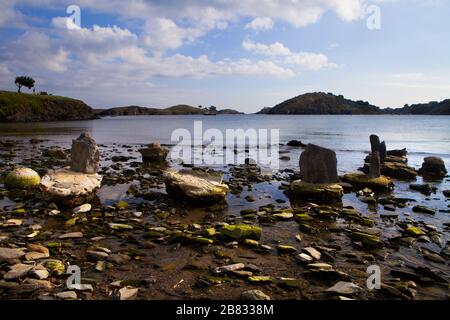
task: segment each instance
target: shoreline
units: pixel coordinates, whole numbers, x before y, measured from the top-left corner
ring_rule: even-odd
[[[115,291],[113,283],[121,280],[120,287],[131,286],[139,288],[139,299],[203,299],[238,299],[243,292],[254,289],[261,290],[274,299],[328,299],[336,296],[325,291],[339,281],[350,281],[364,288],[367,267],[375,263],[381,266],[384,289],[374,291],[361,290],[349,296],[360,299],[384,299],[389,298],[412,299],[447,299],[447,293],[439,283],[437,275],[450,274],[448,264],[441,264],[424,259],[425,247],[436,253],[436,244],[418,241],[402,243],[402,227],[407,220],[431,234],[426,225],[436,226],[444,249],[450,231],[443,224],[448,213],[438,212],[433,216],[413,212],[412,207],[418,203],[448,211],[449,200],[442,196],[442,188],[448,184],[448,178],[438,185],[438,191],[429,198],[407,188],[408,182],[395,181],[394,197],[416,199],[404,208],[380,204],[388,196],[381,194],[376,196],[378,203],[375,207],[362,201],[354,192],[345,193],[342,206],[323,207],[322,213],[309,205],[291,203],[283,192],[292,172],[283,170],[284,176],[263,176],[255,166],[230,166],[218,170],[225,172],[225,181],[232,189],[224,204],[200,207],[168,197],[163,184],[161,168],[144,165],[135,146],[124,144],[100,145],[103,186],[97,193],[99,199],[90,203],[93,208],[89,213],[73,214],[73,208],[60,209],[58,215],[51,215],[55,207],[43,201],[40,190],[14,194],[12,201],[7,191],[2,191],[1,209],[3,224],[9,220],[22,220],[21,226],[1,226],[0,235],[8,236],[0,242],[0,247],[17,243],[38,243],[49,248],[53,259],[80,266],[84,280],[93,285],[93,292],[77,292],[80,299],[110,299],[102,287]],[[2,151],[13,148],[20,165],[32,167],[42,174],[50,167],[65,167],[66,161],[43,155],[55,142],[49,141],[32,146],[24,139],[9,147],[1,147]],[[219,232],[223,223],[234,224],[245,223],[263,228],[259,246],[204,233],[211,228]],[[351,237],[355,227],[364,230],[368,227],[346,217],[349,206],[374,223],[373,230],[380,233],[383,247],[375,249],[360,247]],[[296,259],[296,255],[308,247],[315,247],[322,255],[320,262],[332,265],[334,272],[314,271]],[[41,289],[32,294],[20,294],[12,289],[2,289],[2,298],[28,299],[60,292],[57,286],[65,283],[66,275],[48,277],[52,289]],[[219,275],[213,269],[242,262],[246,266],[243,270]],[[314,219],[307,222],[288,217],[291,211],[295,216],[304,211]],[[420,267],[431,268],[437,278],[425,281]],[[107,248],[110,252],[105,259],[85,252]],[[64,240],[59,239],[62,235],[82,231],[83,237]],[[39,234],[33,238],[26,238],[32,231],[29,227],[40,224]],[[104,261],[105,270],[96,272],[97,261]],[[9,170],[11,163],[9,159],[0,167],[3,172]],[[188,234],[201,236],[213,242],[186,237]],[[324,212],[336,212],[337,217],[325,218]],[[21,202],[25,213],[14,212]],[[124,201],[129,205],[119,209],[119,201]],[[112,225],[124,225],[122,229],[111,229]],[[181,168],[174,163],[168,167]],[[176,286],[182,279],[184,284]]]

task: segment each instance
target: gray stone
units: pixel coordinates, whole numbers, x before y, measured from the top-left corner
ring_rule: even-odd
[[[379,152],[380,160],[383,162],[385,159],[387,155],[387,150],[385,141],[384,141],[380,143],[380,146],[378,152]]]
[[[11,265],[11,270],[7,272],[4,276],[4,279],[7,280],[11,280],[20,278],[26,276],[28,273],[33,267],[32,265],[23,264],[19,263],[12,266]]]
[[[337,170],[337,163],[336,154],[334,151],[312,144],[308,144],[307,148],[300,156],[300,179],[305,182],[318,184],[331,183],[335,183],[338,181]]]
[[[361,287],[360,287],[353,283],[341,281],[337,283],[332,287],[325,291],[340,294],[353,294],[358,292],[362,290]]]
[[[380,156],[379,152],[375,151],[370,154],[369,178],[377,178],[381,176],[381,163]]]
[[[371,148],[371,152],[379,152],[380,148],[380,140],[378,136],[373,134],[374,135],[370,135],[369,139],[370,139]]]
[[[25,253],[22,249],[12,248],[0,248],[0,262],[8,262],[16,260],[24,256],[26,254]]]
[[[138,288],[134,288],[130,286],[128,286],[119,290],[119,296],[120,300],[135,300],[138,295]]]
[[[89,133],[82,133],[78,139],[72,141],[71,158],[71,170],[76,172],[80,172],[89,174],[93,174],[99,172],[99,164],[100,156],[99,149],[95,140],[91,137]]]
[[[266,295],[265,293],[260,290],[250,290],[246,291],[241,294],[241,298],[244,300],[271,300],[270,296]]]

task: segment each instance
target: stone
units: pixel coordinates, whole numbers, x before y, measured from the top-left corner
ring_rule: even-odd
[[[49,281],[45,280],[41,280],[29,278],[26,278],[23,283],[31,286],[34,287],[35,290],[50,290],[53,288],[53,284]]]
[[[6,175],[4,182],[5,188],[10,190],[13,189],[28,189],[38,187],[41,181],[39,174],[35,171],[29,168],[16,168],[11,172]]]
[[[444,190],[443,193],[444,196],[450,198],[450,190]]]
[[[278,244],[277,247],[278,252],[283,253],[293,253],[297,252],[297,250],[294,246],[290,245],[282,244]]]
[[[355,284],[351,282],[348,282],[340,281],[331,287],[326,290],[328,292],[345,295],[346,294],[354,294],[359,292],[363,289],[362,288]]]
[[[436,191],[436,188],[432,186],[429,184],[410,184],[409,187],[412,190],[420,192],[426,195],[428,195]]]
[[[372,152],[370,155],[369,178],[377,178],[381,176],[381,169],[380,156],[378,152]]]
[[[99,171],[100,165],[99,167],[100,156],[99,149],[95,140],[91,137],[89,133],[82,133],[77,139],[72,141],[71,156],[71,170],[77,172],[89,174],[95,174]]]
[[[62,261],[55,259],[48,259],[42,262],[43,266],[52,274],[56,275],[60,275],[64,274],[66,269],[64,264]]]
[[[83,238],[83,233],[81,232],[73,232],[69,233],[63,234],[58,237],[60,239],[72,239]]]
[[[332,265],[325,263],[312,263],[307,265],[307,267],[311,269],[324,270],[328,271],[333,270],[333,269]]]
[[[134,229],[133,226],[125,224],[117,223],[109,223],[108,226],[113,230],[132,230]]]
[[[67,155],[65,151],[62,149],[58,147],[49,147],[51,148],[47,149],[43,152],[43,156],[59,160],[65,160],[67,159]]]
[[[320,203],[335,203],[340,202],[344,193],[342,186],[338,184],[324,184],[308,183],[301,180],[296,180],[291,183],[289,193],[291,200],[319,202]]]
[[[134,300],[137,298],[138,294],[138,288],[136,288],[129,286],[127,286],[119,290],[119,299],[122,300]]]
[[[92,205],[88,204],[83,204],[73,209],[73,213],[77,214],[82,213],[86,213],[91,211],[92,207]]]
[[[150,144],[144,148],[138,150],[142,155],[143,161],[146,162],[164,162],[166,159],[168,153],[168,149],[161,147],[160,143],[152,143]]]
[[[21,258],[21,257],[25,256],[25,252],[21,249],[11,248],[6,248],[0,247],[0,262],[8,262],[16,260]]]
[[[46,255],[47,256],[49,256],[49,249],[44,246],[43,246],[39,244],[29,243],[27,246],[28,250],[31,251],[42,253]]]
[[[412,208],[413,212],[422,213],[433,215],[435,214],[435,210],[422,205],[417,205]]]
[[[90,284],[71,284],[71,285],[67,287],[72,290],[81,291],[81,292],[86,291],[93,292],[94,290],[93,286]]]
[[[404,149],[402,149],[388,150],[387,153],[388,156],[405,157],[407,156],[407,151],[405,147]]]
[[[301,262],[306,263],[308,264],[313,262],[314,261],[313,257],[312,257],[305,253],[300,253],[300,254],[296,256],[296,259],[300,261]]]
[[[235,240],[242,240],[248,238],[248,239],[259,240],[261,236],[262,230],[260,227],[249,225],[243,224],[240,224],[236,225],[226,225],[219,231],[225,236]]]
[[[427,234],[424,231],[417,227],[411,226],[409,226],[405,229],[405,233],[412,236],[419,236]]]
[[[379,152],[380,148],[380,138],[376,135],[373,134],[369,136],[369,138],[371,146],[371,153],[375,152]]]
[[[376,235],[371,234],[364,232],[360,232],[356,231],[352,233],[352,238],[357,241],[360,241],[364,246],[371,247],[378,247],[382,246],[382,243],[380,237]]]
[[[380,160],[382,163],[385,159],[387,155],[387,152],[386,145],[385,141],[384,141],[380,143],[380,146],[378,151],[379,153]]]
[[[389,161],[386,159],[381,165],[381,174],[388,177],[403,180],[411,180],[415,179],[418,173],[414,168],[410,167],[404,163],[400,162]],[[368,174],[369,171],[369,165],[365,164],[363,171]]]
[[[179,198],[181,197],[196,202],[204,202],[208,203],[213,202],[218,202],[224,200],[229,190],[227,185],[222,183],[222,176],[216,178],[212,175],[207,173],[200,173],[182,170],[178,172],[174,171],[166,171],[164,175],[164,180],[168,194],[175,198]]]
[[[96,173],[90,174],[76,172],[63,168],[65,169],[51,170],[41,179],[41,188],[44,193],[44,195],[54,201],[66,206],[73,207],[82,204],[91,197],[96,195],[94,193],[96,189],[100,188],[102,180],[102,176]]]
[[[307,145],[298,140],[293,140],[289,141],[286,145],[292,147],[300,147],[304,148],[308,146]]]
[[[107,261],[117,264],[124,264],[130,261],[131,260],[130,256],[124,254],[120,254],[120,253],[118,254],[112,254],[107,257]]]
[[[216,273],[221,273],[234,271],[239,270],[245,268],[245,264],[241,263],[238,263],[234,264],[225,266],[217,267],[215,270]]]
[[[356,187],[361,188],[369,188],[375,191],[384,192],[391,191],[393,187],[393,183],[391,179],[387,177],[383,176],[376,178],[371,178],[367,175],[360,173],[350,173],[345,175],[341,178],[345,181],[351,184]]]
[[[86,253],[87,253],[87,257],[91,259],[97,260],[101,260],[106,259],[109,255],[109,254],[105,252],[97,251],[87,250]]]
[[[19,263],[12,266],[11,267],[10,271],[9,271],[5,274],[3,278],[6,280],[12,280],[16,279],[21,278],[27,275],[29,271],[33,268],[33,265],[23,264]]]
[[[316,260],[320,260],[321,256],[321,253],[319,251],[312,247],[306,247],[301,250],[307,253],[307,254]]]
[[[265,293],[260,290],[250,290],[243,292],[241,295],[241,299],[246,300],[271,300],[270,296],[266,295]]]
[[[312,144],[308,144],[307,149],[300,155],[300,179],[305,182],[319,184],[335,183],[338,181],[337,170],[337,163],[336,154],[334,151]]]
[[[443,178],[447,173],[447,171],[443,159],[439,157],[425,157],[422,166],[419,170],[420,174],[426,177],[435,178]]]
[[[41,269],[35,269],[31,270],[29,274],[34,277],[40,280],[44,280],[48,278],[50,275],[49,271],[47,269],[43,268]]]
[[[77,293],[74,291],[63,291],[65,292],[60,292],[56,294],[55,295],[56,298],[64,300],[77,300]]]
[[[41,259],[48,258],[49,256],[48,254],[40,252],[27,252],[25,256],[25,260],[29,261],[33,261]]]

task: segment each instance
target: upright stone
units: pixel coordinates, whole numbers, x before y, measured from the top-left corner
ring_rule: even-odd
[[[377,178],[381,176],[381,165],[380,156],[378,152],[372,152],[370,155],[369,178]]]
[[[376,135],[370,135],[370,136],[371,152],[379,152],[380,148],[380,140],[378,136]]]
[[[312,144],[308,144],[307,149],[300,155],[300,179],[305,182],[319,184],[334,183],[338,182],[336,153],[334,151]]]
[[[387,155],[387,150],[385,141],[384,141],[380,143],[379,150],[378,149],[380,159],[382,163],[384,161]]]
[[[82,133],[78,139],[72,141],[71,158],[71,170],[77,172],[92,174],[99,172],[99,149],[95,140],[91,137],[89,133]]]

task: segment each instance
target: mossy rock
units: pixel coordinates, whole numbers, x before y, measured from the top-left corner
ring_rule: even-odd
[[[408,226],[406,230],[405,231],[406,234],[413,236],[419,236],[427,234],[421,229],[417,227],[412,226]]]
[[[352,238],[357,241],[360,241],[364,246],[373,247],[378,247],[382,246],[382,242],[379,236],[363,232],[356,232],[356,231],[352,233]]]
[[[261,236],[262,230],[260,227],[249,225],[241,224],[237,224],[239,225],[227,225],[225,226],[221,229],[221,233],[226,236],[235,240],[249,239],[258,240],[259,240]]]
[[[344,192],[342,186],[335,184],[317,184],[309,183],[299,180],[297,180],[291,183],[289,195],[292,201],[311,201],[319,203],[335,203],[340,202]]]
[[[51,274],[57,275],[61,275],[64,274],[66,269],[64,264],[62,261],[55,259],[48,259],[43,262],[43,264]]]
[[[13,189],[27,189],[34,188],[38,187],[41,181],[39,174],[35,171],[31,169],[27,168],[17,168],[8,174],[5,178],[4,185],[5,183],[5,188],[10,190]]]
[[[308,221],[313,220],[313,216],[312,218],[309,214],[302,213],[300,214],[296,214],[295,216],[295,220],[300,222],[301,221]]]
[[[377,178],[371,178],[367,175],[362,173],[351,173],[343,175],[343,179],[344,181],[349,183],[356,187],[361,188],[368,188],[374,190],[374,191],[385,192],[391,191],[393,188],[393,181],[389,178],[385,176],[381,176]]]
[[[120,201],[115,204],[116,209],[121,210],[128,208],[129,205],[128,202],[124,201]]]

